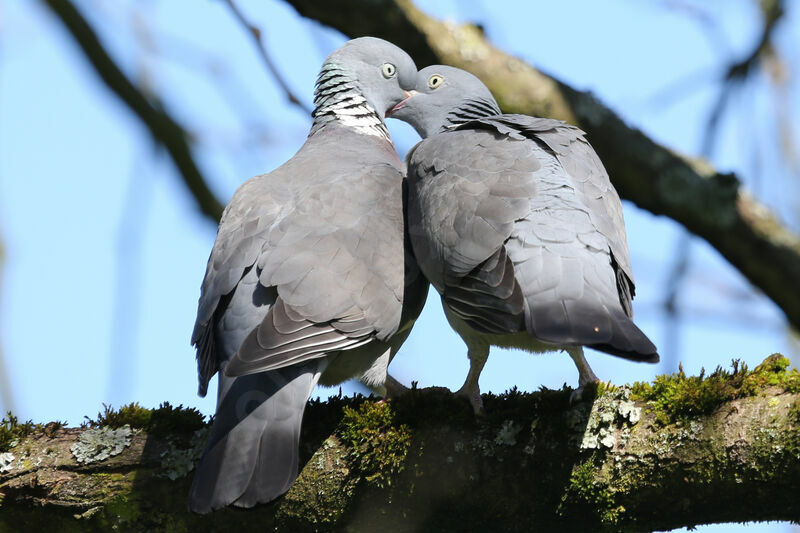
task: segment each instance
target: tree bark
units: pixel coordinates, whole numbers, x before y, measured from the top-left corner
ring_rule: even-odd
[[[185,505],[193,465],[204,441],[204,429],[192,436],[175,429],[159,436],[125,426],[121,429],[39,429],[0,456],[0,531],[43,530],[68,531],[250,530],[256,527],[286,531],[560,531],[599,530],[647,531],[708,523],[759,520],[800,520],[800,374],[784,370],[788,360],[775,355],[753,371],[713,374],[707,378],[660,377],[653,386],[599,387],[595,399],[570,407],[568,390],[484,395],[488,417],[476,421],[467,402],[441,391],[415,390],[393,401],[335,398],[308,405],[302,439],[305,466],[293,488],[277,502],[246,511],[227,509],[203,516],[189,514]]]

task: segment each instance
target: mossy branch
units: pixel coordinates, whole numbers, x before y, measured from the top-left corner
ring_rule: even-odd
[[[195,411],[165,405],[149,412],[135,405],[117,411],[107,410],[84,428],[33,425],[6,418],[0,430],[0,531],[32,530],[85,531],[156,531],[276,529],[290,531],[441,531],[654,530],[707,523],[755,520],[800,520],[800,373],[776,354],[752,371],[740,366],[701,377],[661,376],[652,384],[616,387],[601,384],[593,401],[569,406],[569,390],[484,396],[488,418],[477,421],[466,402],[439,391],[416,390],[389,403],[359,398],[332,398],[325,402],[314,402],[307,408],[302,445],[306,464],[292,490],[277,502],[250,510],[223,510],[203,517],[189,514],[185,504],[192,468],[206,435]]]

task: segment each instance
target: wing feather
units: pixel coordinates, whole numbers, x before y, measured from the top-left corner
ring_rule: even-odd
[[[511,114],[474,121],[461,127],[473,127],[493,128],[513,138],[521,136],[543,143],[555,155],[570,178],[577,196],[587,211],[599,235],[603,237],[611,251],[615,271],[620,271],[617,277],[617,290],[620,302],[627,315],[632,318],[632,300],[635,290],[620,199],[602,163],[594,150],[585,138],[584,131],[558,120]]]
[[[387,339],[399,329],[404,289],[404,266],[402,172],[391,162],[392,152],[383,148],[376,149],[373,139],[355,133],[344,141],[340,135],[304,145],[296,156],[273,172],[253,178],[239,188],[224,213],[204,277],[192,341],[196,345],[201,393],[212,375],[231,357],[252,357],[246,368],[272,369],[322,355],[324,350],[345,350],[372,338]],[[232,350],[219,337],[213,323],[226,312],[226,295],[231,295],[249,271],[257,273],[257,285],[274,291],[281,303],[280,312],[270,310],[266,319]],[[231,363],[229,372],[233,372],[239,363]]]
[[[409,228],[412,244],[423,271],[442,294],[444,305],[478,331],[497,334],[528,330],[536,338],[555,345],[587,345],[635,360],[658,360],[654,344],[631,322],[633,285],[620,201],[603,167],[580,130],[559,121],[515,115],[504,115],[472,121],[423,141],[408,155],[409,181],[412,193]]]

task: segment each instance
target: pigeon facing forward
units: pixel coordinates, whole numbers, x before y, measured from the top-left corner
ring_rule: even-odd
[[[633,280],[620,201],[600,160],[579,129],[556,120],[502,113],[488,89],[472,74],[452,67],[433,66],[420,70],[416,92],[390,110],[390,116],[409,122],[424,139],[407,155],[409,190],[408,229],[413,250],[424,274],[440,293],[447,319],[467,345],[471,371],[459,393],[467,395],[477,413],[482,410],[478,379],[492,345],[540,352],[564,349],[578,366],[580,388],[597,379],[583,356],[582,345],[635,361],[658,362],[656,347],[632,321]]]
[[[254,177],[239,188],[225,210],[207,266],[192,341],[196,346],[201,396],[205,394],[209,379],[219,371],[219,389],[216,414],[207,445],[197,468],[189,498],[189,509],[200,514],[229,505],[248,507],[273,500],[288,490],[297,476],[299,438],[304,407],[317,381],[330,386],[354,377],[375,388],[382,388],[389,362],[406,337],[424,302],[427,285],[409,254],[404,240],[403,167],[384,123],[385,112],[406,97],[415,84],[417,70],[410,56],[384,40],[365,37],[350,41],[326,58],[316,83],[314,123],[303,147],[287,162],[270,173]]]

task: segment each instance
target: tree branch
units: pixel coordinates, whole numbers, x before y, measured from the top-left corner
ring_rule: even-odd
[[[251,23],[250,23],[238,7],[233,0],[225,0],[234,17],[245,30],[252,38],[262,60],[266,67],[286,96],[289,102],[297,106],[310,116],[313,110],[304,104],[293,92],[279,71],[261,40],[262,30]]]
[[[94,69],[109,89],[121,99],[148,129],[154,140],[164,147],[179,171],[185,185],[196,202],[202,214],[215,223],[220,219],[224,207],[216,198],[208,186],[205,178],[195,162],[187,140],[188,136],[184,130],[161,105],[150,101],[141,89],[132,82],[115,63],[103,46],[95,32],[70,0],[42,0],[56,16],[75,40]]]
[[[662,530],[705,523],[762,520],[800,520],[800,372],[785,370],[789,360],[775,354],[751,372],[737,365],[732,373],[719,371],[706,377],[662,376],[653,384],[618,388],[601,385],[593,402],[569,406],[569,390],[484,395],[488,418],[477,422],[466,402],[446,392],[417,390],[390,402],[341,398],[311,403],[306,410],[302,440],[305,468],[288,494],[275,503],[244,512],[227,509],[200,518],[185,511],[191,469],[203,445],[207,428],[193,432],[186,410],[152,410],[148,430],[60,428],[50,425],[35,430],[0,457],[0,530],[161,530],[238,530],[277,528],[284,531],[533,531]],[[142,408],[128,408],[127,416],[106,413],[105,423],[142,425]]]
[[[657,144],[637,129],[627,126],[621,118],[588,93],[578,91],[495,48],[475,26],[444,23],[425,15],[408,0],[338,0],[322,3],[309,0],[287,0],[300,14],[335,28],[352,37],[372,35],[384,38],[404,48],[420,66],[436,63],[445,63],[471,71],[485,82],[505,112],[557,118],[578,125],[584,130],[606,166],[620,195],[652,213],[670,217],[710,243],[752,283],[763,291],[782,309],[793,326],[800,330],[800,293],[790,290],[800,278],[800,238],[786,227],[761,203],[742,190],[736,175],[717,172],[706,163],[685,157]]]

